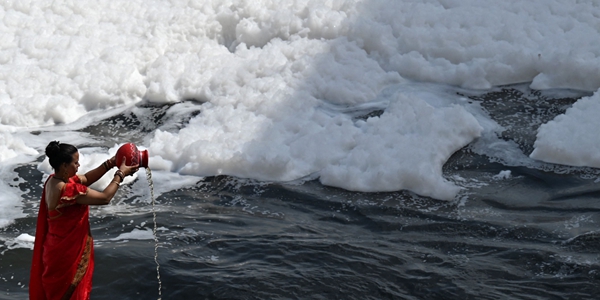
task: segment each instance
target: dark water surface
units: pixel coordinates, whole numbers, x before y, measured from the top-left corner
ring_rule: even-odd
[[[263,183],[223,176],[206,178],[193,185],[157,196],[158,251],[164,299],[598,299],[600,294],[600,171],[589,168],[568,168],[546,164],[533,167],[511,164],[478,153],[469,145],[455,154],[444,167],[445,176],[466,188],[456,201],[448,202],[421,197],[407,192],[383,193],[358,193],[322,186],[317,180],[293,184]],[[96,265],[92,299],[157,299],[159,294],[153,240],[111,240],[134,229],[152,230],[152,207],[146,202],[136,202],[125,186],[111,205],[130,204],[132,213],[92,208],[92,233],[96,241]],[[576,98],[546,99],[539,93],[507,88],[473,98],[506,130],[500,135],[504,141],[513,141],[526,156],[532,151],[537,127],[563,112]],[[148,120],[141,120],[133,110],[85,129],[107,145],[140,140],[143,135],[163,123],[165,107],[136,107],[153,112]],[[0,299],[26,299],[31,250],[20,248],[8,250],[6,245],[0,245]],[[19,186],[27,192],[23,200],[27,216],[0,230],[0,237],[13,238],[22,233],[33,235],[42,178],[35,165],[24,165],[16,169],[15,175],[27,180]],[[123,122],[136,129],[132,132],[114,124]],[[510,171],[510,177],[497,176],[502,171]]]

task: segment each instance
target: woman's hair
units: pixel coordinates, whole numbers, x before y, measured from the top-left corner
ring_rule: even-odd
[[[73,157],[71,156],[78,151],[76,147],[72,145],[64,143],[60,143],[59,141],[52,141],[46,146],[45,152],[49,159],[50,164],[54,170],[58,171],[61,164],[66,163],[68,164],[72,162]]]

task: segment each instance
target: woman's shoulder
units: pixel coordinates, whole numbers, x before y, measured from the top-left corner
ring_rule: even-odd
[[[67,183],[72,183],[81,184],[82,182],[81,177],[79,175],[75,175],[69,178]]]
[[[76,175],[70,178],[69,178],[67,182],[62,185],[61,190],[61,194],[60,201],[65,201],[67,202],[74,201],[78,196],[87,194],[87,186],[83,185],[79,176]]]
[[[46,190],[46,199],[48,206],[49,210],[72,205],[76,203],[76,198],[82,195],[87,194],[87,186],[81,184],[80,178],[76,175],[67,180],[67,183],[59,180],[48,180],[45,188]]]

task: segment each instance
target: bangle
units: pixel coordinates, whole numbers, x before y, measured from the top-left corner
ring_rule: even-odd
[[[106,160],[103,164],[103,165],[106,169],[107,171],[113,168],[114,166],[111,162],[109,158],[108,160]]]
[[[119,188],[120,184],[120,183],[115,180],[111,181],[111,183],[116,183]]]
[[[115,175],[120,177],[121,181],[122,183],[124,179],[124,177],[125,177],[123,172],[121,170],[117,170],[115,173]]]

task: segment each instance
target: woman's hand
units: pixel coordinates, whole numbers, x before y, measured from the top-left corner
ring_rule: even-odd
[[[128,166],[126,164],[126,157],[123,157],[121,166],[119,166],[119,170],[126,176],[130,176],[137,172],[139,169],[139,164]]]

